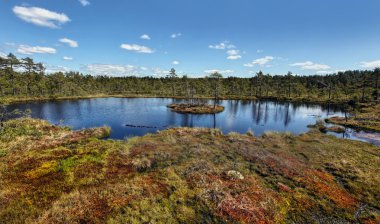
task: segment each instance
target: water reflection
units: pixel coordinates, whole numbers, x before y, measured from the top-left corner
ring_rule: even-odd
[[[268,101],[227,100],[218,102],[226,108],[223,112],[215,115],[202,115],[180,114],[172,112],[166,105],[173,103],[180,103],[186,101],[175,99],[149,98],[138,99],[134,98],[102,98],[98,99],[74,100],[61,101],[17,104],[11,105],[9,109],[31,109],[34,117],[48,120],[54,124],[59,124],[62,119],[64,125],[70,126],[75,129],[106,125],[112,128],[111,138],[122,139],[128,136],[138,136],[164,129],[168,127],[176,127],[180,126],[193,127],[204,127],[221,129],[224,133],[233,132],[245,133],[251,129],[256,135],[260,135],[267,131],[288,131],[297,134],[308,131],[307,125],[315,123],[316,120],[325,118],[329,116],[344,116],[343,109],[335,105],[323,105],[296,103]],[[126,127],[126,123],[138,126],[150,126],[158,128],[142,128]],[[199,100],[200,102],[212,104],[213,100]],[[353,134],[347,133],[344,137],[353,138]]]

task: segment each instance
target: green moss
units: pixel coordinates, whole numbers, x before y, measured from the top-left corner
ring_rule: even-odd
[[[3,149],[1,149],[0,152],[0,157],[6,156],[7,155],[7,151]]]

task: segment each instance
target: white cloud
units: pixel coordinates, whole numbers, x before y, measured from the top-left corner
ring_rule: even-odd
[[[232,50],[228,50],[227,52],[228,56],[227,59],[231,60],[235,60],[243,58],[241,57],[243,56],[239,55],[239,50],[234,50],[234,49]]]
[[[5,53],[1,52],[0,53],[0,57],[4,58],[8,57],[7,56]]]
[[[321,64],[317,64],[310,61],[305,61],[307,62],[301,62],[292,64],[289,66],[293,66],[298,67],[304,70],[327,70],[331,68],[329,65]]]
[[[228,50],[227,53],[229,55],[235,55],[239,54],[239,50]]]
[[[181,37],[182,35],[182,33],[173,33],[171,36],[171,38],[175,39]]]
[[[340,72],[344,72],[347,70],[320,70],[322,71],[317,71],[316,74],[321,75],[332,74]]]
[[[158,68],[160,67],[153,68],[149,68],[141,66],[128,65],[116,64],[89,64],[82,67],[82,70],[90,74],[95,75],[116,76],[116,77],[129,76],[148,76],[146,75],[153,76],[164,77],[169,74],[170,71],[166,69]]]
[[[150,53],[148,54],[154,53],[154,50],[150,49],[149,47],[133,44],[122,44],[120,47],[123,49],[130,51],[134,51],[138,53]]]
[[[251,71],[253,70],[247,72],[252,75],[253,74],[255,74],[259,72],[260,71]]]
[[[380,60],[375,60],[377,61],[364,62],[366,61],[361,62],[362,65],[360,66],[367,69],[372,69],[380,67]]]
[[[90,2],[87,0],[79,0],[79,2],[83,5],[81,6],[86,6],[90,5]]]
[[[154,68],[153,67],[152,72],[154,76],[165,76],[169,74],[170,72],[171,71],[159,68]]]
[[[39,26],[47,27],[52,28],[59,28],[61,24],[63,24],[70,21],[69,17],[63,13],[58,13],[41,8],[35,7],[30,7],[14,6],[13,11],[17,17],[18,17],[24,21]]]
[[[227,41],[214,45],[209,45],[209,48],[212,49],[223,50],[227,49],[231,49],[235,48],[235,46],[231,44]]]
[[[335,71],[324,70],[326,71],[323,70],[321,71],[317,71],[316,74],[322,75],[329,74],[333,74],[334,72]]]
[[[74,59],[72,57],[64,56],[63,59],[67,61],[70,61]]]
[[[180,63],[180,62],[175,60],[175,61],[172,62],[173,65],[179,65]]]
[[[63,72],[61,73],[69,72],[70,70],[69,68],[62,66],[45,65],[44,65],[46,68],[45,72],[49,74],[52,73]]]
[[[242,58],[242,56],[240,55],[231,55],[227,57],[227,59],[232,60],[237,60]]]
[[[136,75],[139,69],[136,67],[132,65],[125,65],[107,64],[90,64],[83,67],[88,72],[93,75],[98,75],[117,76],[121,76]]]
[[[252,62],[244,64],[245,67],[253,67],[257,65],[262,66],[268,66],[267,64],[273,60],[274,60],[274,57],[270,56],[265,56],[267,57],[260,58],[252,61]]]
[[[61,38],[59,41],[62,43],[64,43],[73,48],[75,48],[79,46],[77,41],[72,40],[67,38]]]
[[[232,44],[231,45],[229,41],[225,41],[215,45],[209,45],[210,50],[211,49],[222,50],[227,50],[226,52],[228,56],[227,57],[228,60],[234,60],[241,59],[242,57],[239,50],[235,49],[236,47],[236,46]]]
[[[151,39],[149,35],[145,34],[144,34],[140,36],[140,38],[146,40],[150,40]]]
[[[208,74],[212,74],[216,72],[220,73],[221,74],[230,74],[234,72],[233,70],[222,70],[216,69],[212,69],[210,70],[205,70],[204,72]]]
[[[54,54],[56,53],[56,49],[49,47],[32,46],[24,45],[20,45],[17,50],[18,53],[30,55],[35,53],[44,54]]]
[[[259,53],[263,53],[264,51],[259,49],[255,52]]]

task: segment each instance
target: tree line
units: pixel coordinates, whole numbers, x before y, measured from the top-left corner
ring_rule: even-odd
[[[265,74],[261,71],[249,78],[232,77],[223,77],[219,72],[203,78],[191,78],[185,75],[181,77],[177,75],[175,69],[171,69],[166,77],[154,77],[150,76],[142,77],[129,76],[123,77],[97,76],[87,75],[77,72],[59,72],[47,74],[42,63],[35,63],[33,59],[28,57],[19,59],[11,53],[7,57],[0,57],[0,97],[58,97],[85,96],[101,94],[108,95],[145,95],[163,97],[175,97],[194,98],[201,97],[224,98],[264,98],[290,100],[321,101],[341,101],[352,100],[365,102],[370,101],[379,101],[379,87],[380,67],[373,70],[354,70],[325,75],[299,76],[289,72],[285,75],[275,75]]]

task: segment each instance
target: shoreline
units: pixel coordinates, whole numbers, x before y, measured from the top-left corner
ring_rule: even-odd
[[[52,97],[36,97],[14,98],[11,97],[7,98],[0,98],[0,102],[6,104],[17,104],[35,102],[43,102],[73,100],[95,99],[102,98],[135,98],[133,99],[142,98],[160,98],[186,100],[192,100],[186,97],[180,96],[160,96],[143,94],[141,95],[135,95],[109,94],[111,95],[103,94],[98,95],[78,96]],[[339,100],[331,101],[320,100],[320,101],[300,99],[290,99],[286,98],[266,97],[261,98],[251,97],[224,96],[223,96],[218,100],[243,100],[252,101],[263,100],[293,103],[307,104],[330,105],[341,105],[348,101]],[[356,124],[351,124],[351,122],[334,122],[333,120],[334,118],[329,118],[324,120],[329,123],[345,126],[354,129],[358,131],[370,131],[380,133],[380,127],[368,127],[368,125],[361,125],[361,122],[353,122]],[[371,103],[360,103],[359,106],[363,108],[368,108],[370,109],[378,105]],[[194,100],[213,100],[214,97],[202,96],[200,97],[191,98]],[[340,120],[344,119],[343,117],[335,118]],[[359,111],[358,115],[365,113]],[[353,117],[348,120],[352,121]]]
[[[6,97],[0,98],[0,103],[12,104],[34,102],[54,101],[69,100],[93,99],[100,98],[162,98],[181,99],[186,100],[184,99],[192,100],[190,99],[199,100],[212,100],[215,98],[211,96],[202,96],[190,98],[183,96],[176,96],[166,95],[164,96],[144,94],[130,94],[126,95],[120,94],[96,94],[98,95],[76,96],[59,96],[37,97]],[[350,99],[340,99],[328,101],[324,100],[319,100],[303,98],[297,98],[275,97],[266,97],[244,96],[245,97],[237,96],[221,96],[218,100],[267,100],[283,102],[298,103],[302,103],[330,105],[340,105],[348,102]]]

